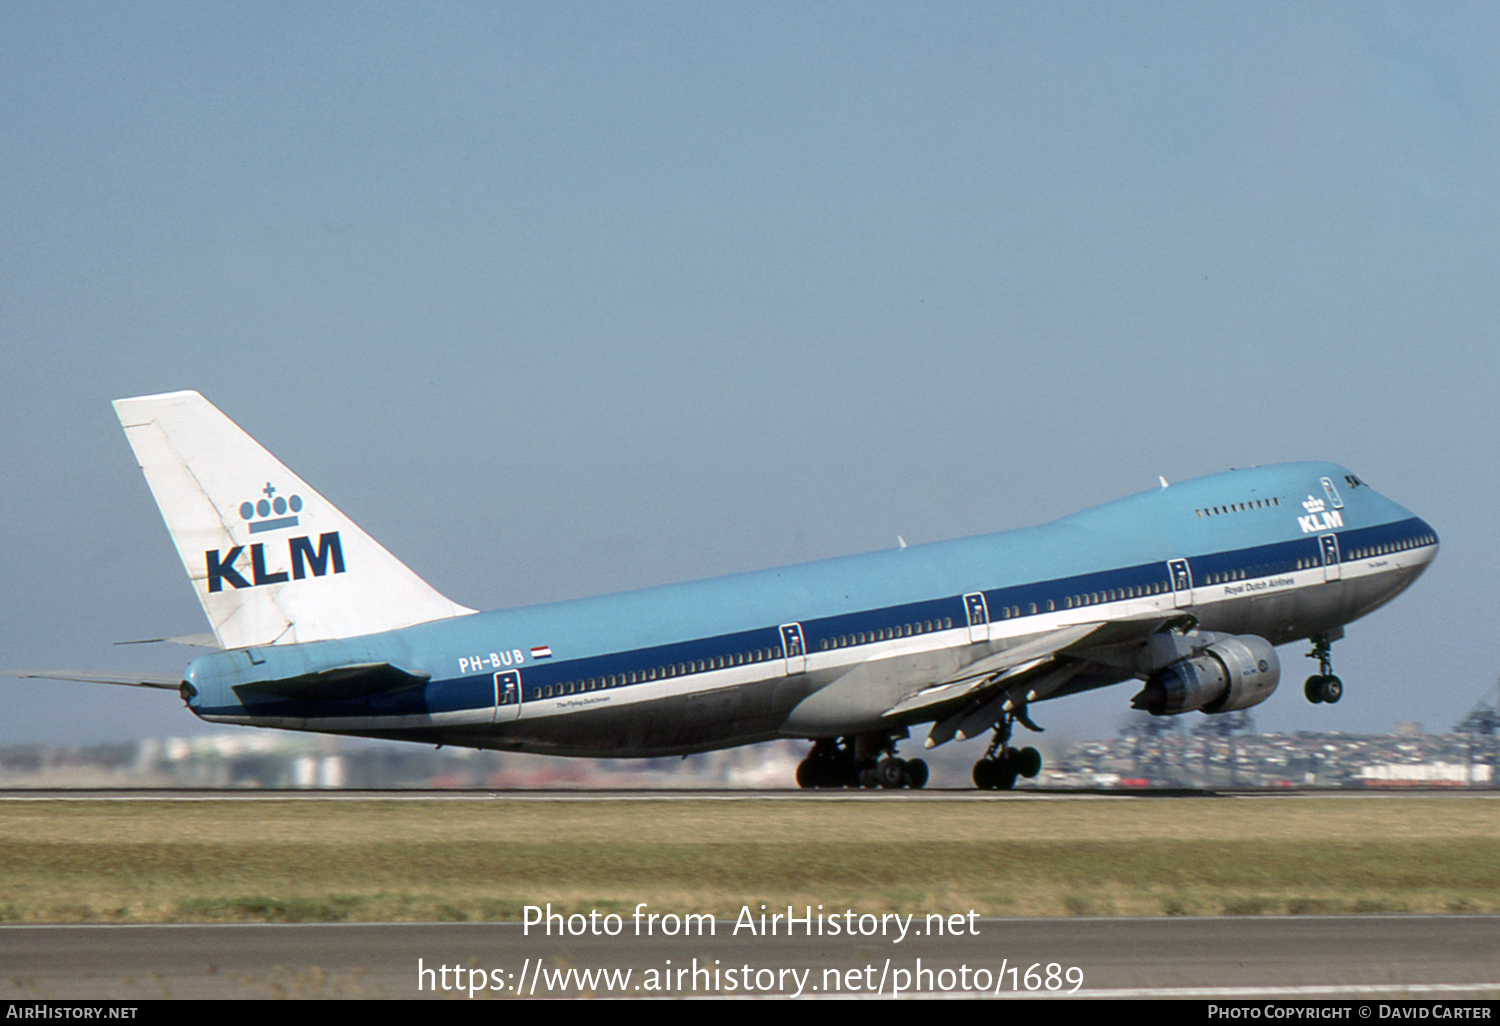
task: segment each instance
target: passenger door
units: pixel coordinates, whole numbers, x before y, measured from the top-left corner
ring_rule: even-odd
[[[1325,581],[1335,581],[1341,579],[1340,551],[1338,539],[1336,534],[1326,534],[1319,537]]]
[[[806,653],[802,629],[799,623],[791,623],[780,626],[780,631],[786,663],[786,673],[790,675],[803,673],[806,669]]]
[[[516,670],[510,670],[494,674],[495,702],[495,713],[494,722],[509,722],[519,719],[522,711],[522,691],[520,673]]]
[[[983,593],[969,593],[964,596],[964,601],[968,626],[970,643],[975,643],[989,640],[989,620],[986,601]]]
[[[1174,607],[1180,608],[1193,605],[1193,586],[1190,565],[1187,559],[1176,559],[1168,562],[1169,575],[1172,583],[1174,598]]]

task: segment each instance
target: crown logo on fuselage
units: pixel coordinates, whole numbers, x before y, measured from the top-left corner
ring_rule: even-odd
[[[239,512],[243,520],[249,523],[250,534],[298,526],[299,520],[298,514],[303,508],[303,498],[295,494],[288,498],[276,494],[276,488],[268,481],[263,489],[264,497],[256,501],[245,501],[239,507]]]

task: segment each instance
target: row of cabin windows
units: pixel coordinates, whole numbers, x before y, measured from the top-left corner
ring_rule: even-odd
[[[941,620],[926,621],[866,632],[862,632],[825,639],[820,644],[821,650],[836,649],[902,637],[907,637],[952,628],[952,618],[945,618]]]
[[[1391,543],[1354,548],[1347,553],[1347,559],[1356,560],[1394,553],[1428,545],[1436,544],[1436,538],[1429,534],[1422,534]],[[1296,560],[1297,569],[1315,568],[1324,565],[1320,558],[1313,557]]]
[[[540,697],[547,698],[588,692],[729,667],[761,662],[782,657],[782,649],[780,645],[765,649],[759,649],[705,659],[577,680],[554,685],[543,685]]]
[[[1274,497],[1270,499],[1261,499],[1220,506],[1208,507],[1195,510],[1196,516],[1201,517],[1219,515],[1234,512],[1276,507],[1280,505],[1279,498]]]
[[[1436,543],[1435,537],[1428,535],[1419,535],[1392,543],[1354,549],[1350,556],[1351,559],[1362,559],[1380,555],[1384,555]]]
[[[1084,606],[1161,594],[1171,590],[1167,582],[1154,582],[1148,585],[1121,588],[1064,597],[1064,608],[1069,609]],[[1049,601],[1049,610],[1052,605]]]
[[[1394,553],[1428,545],[1436,544],[1437,539],[1428,533],[1403,539],[1396,542],[1372,546],[1354,548],[1347,553],[1347,559],[1356,560]],[[1324,565],[1323,558],[1315,556],[1297,559],[1294,564],[1297,570],[1318,568]],[[1242,571],[1239,578],[1217,575],[1219,579],[1242,579],[1244,575]],[[1212,574],[1207,583],[1216,583],[1215,578]]]

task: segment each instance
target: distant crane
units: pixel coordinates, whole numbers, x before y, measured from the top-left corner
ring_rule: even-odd
[[[1133,741],[1132,763],[1135,776],[1157,782],[1168,781],[1179,785],[1186,768],[1183,764],[1180,725],[1176,717],[1158,717],[1142,713],[1131,718],[1119,733]],[[1176,748],[1178,771],[1172,772],[1169,748]]]
[[[1252,734],[1256,731],[1249,711],[1241,711],[1205,717],[1193,728],[1193,733],[1203,739],[1202,774],[1204,786],[1210,786],[1209,768],[1211,741],[1215,738],[1227,744],[1228,786],[1237,786],[1237,755],[1235,745],[1235,734],[1240,733]]]
[[[1490,770],[1489,785],[1492,789],[1497,786],[1495,736],[1500,727],[1500,702],[1489,704],[1483,699],[1455,726],[1455,732],[1468,735],[1468,777],[1472,787],[1474,777],[1473,770],[1475,762],[1475,737],[1483,737],[1484,741],[1480,742],[1481,754],[1480,764],[1488,764]],[[1495,691],[1500,699],[1500,680],[1497,680]]]

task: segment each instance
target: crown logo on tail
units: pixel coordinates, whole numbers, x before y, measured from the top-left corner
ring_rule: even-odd
[[[268,482],[262,490],[265,497],[253,502],[245,501],[239,507],[239,512],[243,520],[249,522],[249,530],[251,534],[298,526],[299,520],[298,514],[303,508],[303,498],[295,494],[289,498],[277,495],[275,486]]]

